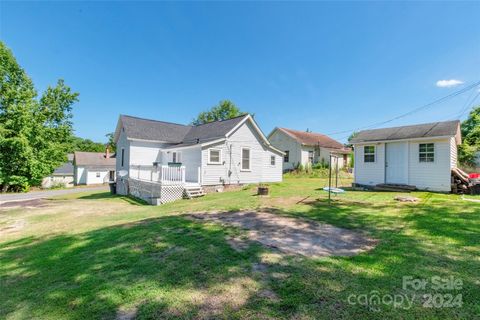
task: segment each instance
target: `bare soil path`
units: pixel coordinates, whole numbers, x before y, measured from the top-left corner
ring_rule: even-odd
[[[227,212],[223,213],[211,213],[191,214],[193,218],[201,220],[217,222],[248,230],[248,237],[250,240],[257,241],[266,246],[275,248],[286,253],[293,254],[299,254],[310,257],[339,256],[351,256],[371,249],[376,245],[377,241],[360,232],[336,227],[327,224],[323,224],[313,221],[304,219],[288,217],[276,214],[265,212]]]

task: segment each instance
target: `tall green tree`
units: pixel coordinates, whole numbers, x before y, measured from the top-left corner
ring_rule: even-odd
[[[234,103],[228,100],[221,100],[218,105],[214,106],[209,110],[201,113],[192,122],[193,125],[198,125],[220,120],[225,120],[237,117],[246,114],[246,112],[241,111]]]
[[[73,137],[68,152],[80,151],[89,152],[104,152],[106,147],[106,145],[102,143],[96,142],[93,141],[89,139],[85,139],[78,137]]]
[[[0,41],[0,191],[25,191],[32,185],[38,185],[44,176],[48,175],[60,164],[66,160],[66,155],[72,136],[71,107],[74,102],[78,101],[78,93],[74,93],[64,84],[63,80],[59,80],[55,87],[49,87],[39,98],[32,81],[25,72],[18,64],[11,51],[4,43]]]
[[[460,164],[471,167],[475,166],[475,159],[477,154],[480,150],[480,106],[476,106],[470,113],[467,119],[461,123],[461,127],[462,137],[463,141],[459,148],[459,160]]]

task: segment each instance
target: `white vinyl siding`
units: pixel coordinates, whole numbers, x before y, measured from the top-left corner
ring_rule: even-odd
[[[199,182],[198,179],[199,169],[201,166],[201,147],[199,146],[194,148],[182,149],[181,153],[182,161],[182,165],[185,166],[185,177],[187,182]]]
[[[109,170],[98,168],[93,168],[77,166],[75,170],[75,181],[77,185],[83,185],[102,184],[108,181],[109,177]]]
[[[251,124],[247,122],[241,126],[229,137],[227,141],[203,148],[202,153],[202,184],[206,185],[231,184],[243,184],[265,182],[273,182],[282,181],[282,164],[283,156],[279,153],[275,152],[265,146]],[[222,165],[208,165],[209,148],[221,149],[222,155]],[[250,171],[245,171],[241,170],[241,149],[247,146],[250,150]],[[271,155],[275,156],[276,165],[271,167]]]
[[[409,175],[408,184],[413,185],[422,190],[443,191],[451,191],[451,175],[450,144],[450,139],[442,140],[418,141],[409,143],[410,149],[409,156]],[[434,162],[419,162],[419,145],[425,143],[434,143],[435,147],[434,155],[435,159]]]
[[[375,155],[376,161],[372,163],[364,163],[364,145],[355,145],[354,150],[355,164],[354,173],[354,182],[358,184],[367,185],[373,185],[380,184],[385,182],[385,144],[381,143],[382,144],[375,144]]]
[[[450,167],[453,168],[457,167],[457,161],[458,157],[457,152],[457,145],[455,137],[452,137],[450,140],[450,158],[451,162]]]
[[[450,171],[452,163],[457,161],[452,159],[452,141],[451,139],[432,139],[423,141],[417,140],[411,141],[407,141],[407,162],[406,179],[408,185],[415,185],[418,189],[425,190],[449,192],[451,188],[450,183]],[[385,183],[385,143],[375,143],[376,159],[375,163],[364,163],[364,146],[368,144],[356,144],[354,147],[355,162],[354,175],[354,182],[358,184],[368,185],[372,186],[378,184]],[[428,144],[434,143],[434,162],[420,162],[419,156],[420,144]]]

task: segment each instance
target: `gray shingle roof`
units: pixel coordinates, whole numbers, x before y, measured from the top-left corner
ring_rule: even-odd
[[[54,170],[53,175],[61,175],[59,176],[73,175],[74,173],[74,168],[72,162],[69,162],[65,163],[59,167],[58,167]]]
[[[95,152],[81,152],[77,151],[74,153],[75,157],[75,164],[78,166],[100,166],[109,167],[115,169],[116,163],[115,157],[105,158],[105,153],[99,152],[101,153]]]
[[[356,143],[376,141],[395,140],[409,139],[429,137],[452,136],[457,136],[460,121],[456,120],[454,121],[439,122],[415,125],[379,129],[360,131],[354,138],[350,139],[350,143]]]
[[[198,139],[201,141],[206,140],[211,140],[224,137],[229,132],[248,115],[244,115],[238,117],[226,120],[213,122],[204,124],[203,125],[193,126],[184,138],[183,141],[185,143],[192,142]]]
[[[191,126],[147,119],[139,118],[125,115],[121,115],[120,118],[127,137],[135,139],[161,141],[176,143],[180,143],[191,128]]]
[[[128,138],[145,140],[160,141],[177,144],[185,145],[189,145],[203,142],[222,138],[248,115],[245,115],[226,120],[213,122],[196,126],[184,125],[166,122],[139,118],[125,115],[121,115],[120,118],[126,134]]]

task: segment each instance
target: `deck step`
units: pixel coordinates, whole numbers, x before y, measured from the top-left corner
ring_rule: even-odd
[[[201,186],[186,186],[184,190],[185,199],[186,198],[191,199],[203,196],[206,194]]]

